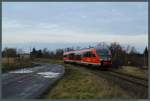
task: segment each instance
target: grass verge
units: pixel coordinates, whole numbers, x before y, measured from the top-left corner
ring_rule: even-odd
[[[6,72],[12,70],[18,69],[32,67],[36,65],[34,64],[33,64],[31,60],[23,60],[25,61],[21,60],[23,61],[17,61],[10,63],[2,63],[2,72]]]
[[[58,64],[60,64],[64,65],[66,73],[65,74],[63,78],[59,81],[58,81],[57,85],[56,85],[51,89],[48,92],[44,97],[46,99],[91,99],[108,98],[134,98],[134,97],[130,95],[118,86],[118,85],[111,83],[104,79],[97,76],[90,72],[89,72],[82,68],[78,68],[75,66],[67,64],[63,64],[63,62],[62,61],[58,61]],[[57,63],[55,59],[55,61],[51,60],[41,60],[50,63]]]
[[[149,80],[148,79],[148,70],[147,69],[143,69],[135,67],[129,66],[122,66],[121,68],[114,70],[117,72],[122,73],[133,76],[145,79]]]

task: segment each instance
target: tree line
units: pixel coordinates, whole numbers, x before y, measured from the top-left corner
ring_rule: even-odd
[[[127,48],[122,47],[120,44],[116,43],[112,43],[109,47],[111,51],[112,55],[112,58],[113,66],[116,67],[124,65],[136,66],[139,67],[148,66],[148,49],[146,46],[144,51],[143,53],[139,53],[135,48],[136,47],[130,46],[125,47]]]
[[[144,51],[143,53],[139,53],[135,48],[136,47],[130,46],[128,46],[125,48],[118,43],[114,42],[107,46],[110,50],[112,54],[112,59],[113,65],[114,67],[118,67],[124,65],[136,66],[140,67],[144,66],[148,66],[148,49],[146,46]],[[40,58],[58,59],[63,59],[63,53],[67,51],[70,51],[80,49],[80,47],[72,48],[74,47],[67,47],[69,48],[61,49],[57,49],[54,51],[50,51],[46,48],[37,50],[36,48],[33,48],[31,52],[29,54],[31,59]],[[23,53],[22,50],[18,50],[14,48],[5,48],[2,52],[2,57],[17,57],[21,56],[19,54]],[[98,45],[102,46],[106,46],[106,44],[104,43],[99,43]],[[89,46],[90,49],[93,46]]]

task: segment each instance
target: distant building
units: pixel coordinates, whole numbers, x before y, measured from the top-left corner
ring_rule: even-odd
[[[28,53],[21,53],[23,54],[19,54],[20,58],[25,59],[29,59],[30,58],[30,54]]]

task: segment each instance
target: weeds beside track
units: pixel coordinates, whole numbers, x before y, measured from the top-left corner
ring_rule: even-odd
[[[131,76],[125,74],[113,72],[112,70],[100,70],[99,68],[95,69],[94,69],[91,67],[79,66],[80,68],[84,68],[96,75],[102,77],[110,82],[118,85],[126,91],[133,96],[137,96],[141,98],[147,98],[148,96],[148,80],[142,79],[137,77]]]
[[[142,86],[148,88],[148,80],[143,78],[140,78],[138,77],[125,74],[113,71],[109,71],[109,75],[115,76],[120,78],[121,79],[134,83],[134,84]]]

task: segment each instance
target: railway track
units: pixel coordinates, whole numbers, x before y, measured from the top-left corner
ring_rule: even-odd
[[[133,96],[137,96],[139,98],[148,98],[148,80],[140,78],[133,76],[128,75],[120,73],[118,73],[114,71],[111,70],[105,71],[98,69],[92,69],[91,67],[81,66],[77,66],[77,67],[86,69],[88,71],[96,75],[105,79],[110,83],[116,84],[126,91],[127,92]]]
[[[100,75],[99,72],[105,75],[110,75],[108,76],[115,77],[121,79],[125,81],[127,81],[139,86],[144,86],[142,87],[148,88],[148,79],[135,76],[123,73],[112,70],[112,69],[104,71],[99,69],[100,68],[94,69],[85,67],[87,66],[81,66],[81,65],[79,66],[87,69],[91,71],[96,74]]]
[[[137,96],[141,98],[148,98],[148,81],[144,80],[143,80],[136,78],[126,75],[117,73],[110,71],[104,71],[92,70],[91,72],[97,75],[98,76],[102,77],[107,80],[109,81],[107,82],[113,83],[118,85],[123,89],[133,96]]]
[[[119,78],[127,81],[130,82],[134,83],[134,84],[142,86],[148,88],[148,80],[143,78],[143,79],[138,77],[129,75],[122,73],[114,71],[109,71],[109,75],[111,75]]]
[[[127,76],[131,77],[142,80],[148,81],[148,79],[143,77],[138,77],[130,74],[122,73],[117,71],[111,70],[113,72],[118,74]]]

